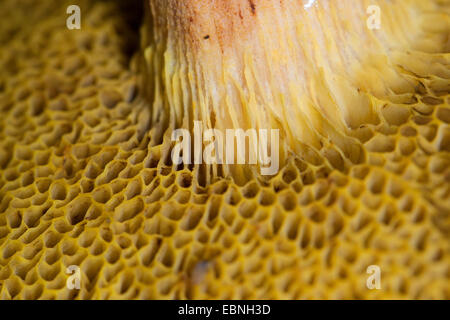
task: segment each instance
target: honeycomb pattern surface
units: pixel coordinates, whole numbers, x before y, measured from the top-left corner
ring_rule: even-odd
[[[229,178],[218,178],[208,185],[201,181],[201,168],[194,166],[173,166],[170,161],[170,142],[158,126],[149,127],[143,116],[147,112],[136,61],[132,54],[138,40],[118,3],[113,1],[82,1],[83,30],[67,30],[65,25],[67,1],[3,0],[0,6],[0,299],[420,299],[450,299],[450,57],[448,52],[423,54],[423,61],[432,61],[436,72],[431,75],[418,69],[402,71],[418,84],[413,91],[395,95],[386,100],[376,123],[365,125],[354,132],[365,154],[360,164],[350,164],[338,146],[324,146],[323,155],[312,160],[295,157],[289,158],[278,175],[268,180],[253,178],[241,186]],[[368,290],[366,268],[378,264],[382,271],[382,290]],[[67,268],[72,265],[80,266],[82,288],[73,291],[67,287]],[[449,2],[442,1],[443,8],[449,13]]]

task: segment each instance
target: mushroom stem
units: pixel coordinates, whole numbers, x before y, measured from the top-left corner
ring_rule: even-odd
[[[143,38],[146,64],[146,88],[153,105],[152,122],[163,121],[167,128],[186,128],[192,131],[194,121],[201,121],[204,127],[224,130],[232,128],[251,129],[280,129],[282,161],[291,153],[305,158],[316,157],[327,147],[336,146],[351,163],[363,162],[364,153],[359,146],[358,129],[363,125],[377,123],[379,111],[389,97],[414,91],[415,82],[399,73],[397,66],[408,50],[413,49],[413,45],[423,30],[420,22],[426,12],[436,7],[435,1],[405,0],[280,1],[276,0],[151,0]]]

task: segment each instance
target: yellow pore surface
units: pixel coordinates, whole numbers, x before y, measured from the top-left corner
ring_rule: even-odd
[[[151,23],[150,16],[162,10],[161,1],[152,0],[142,30],[143,54],[130,58],[138,36],[129,26],[131,19],[118,1],[78,1],[82,11],[82,30],[67,30],[65,8],[77,1],[61,2],[3,0],[0,4],[0,299],[260,299],[351,298],[450,299],[450,132],[449,1],[379,1],[383,20],[379,34],[353,27],[366,28],[365,0],[352,6],[322,1],[305,12],[297,5],[288,16],[283,8],[273,7],[274,12],[287,15],[274,25],[291,33],[282,37],[286,52],[257,39],[252,34],[269,27],[269,12],[255,0],[243,14],[253,30],[235,45],[229,35],[203,34],[195,19],[186,37],[175,35],[179,24],[164,28],[175,12],[189,18],[192,10],[200,21],[209,6],[191,9],[208,1],[179,1],[187,6],[173,7],[173,0],[159,16],[161,25]],[[172,165],[170,133],[173,128],[190,127],[195,118],[212,126],[212,113],[219,125],[244,128],[269,124],[283,129],[286,154],[283,166],[277,176],[263,179],[249,169],[237,169],[230,174],[216,167]],[[319,44],[325,38],[330,47],[298,46],[309,38],[298,23],[287,28],[283,23],[294,23],[296,13],[310,19],[303,27],[311,30]],[[366,285],[370,264],[381,268],[381,290],[370,290]],[[81,271],[80,290],[67,288],[68,266],[78,266]],[[230,65],[248,78],[237,78],[234,89],[227,87],[231,78],[217,79]],[[274,54],[284,59],[298,57],[298,47],[305,48],[300,60],[285,62],[293,68],[284,76]],[[358,41],[368,46],[376,39],[378,56],[361,56]],[[208,50],[222,60],[222,49],[230,64],[217,63],[215,70],[202,52]],[[346,70],[344,60],[327,59],[326,55],[346,54],[354,64]],[[245,52],[267,54],[273,69],[264,60],[253,60]],[[183,39],[210,42],[190,48]],[[261,89],[252,88],[248,79],[265,81]],[[327,16],[336,12],[334,31]],[[202,71],[211,75],[209,83],[201,80]],[[349,23],[340,25],[339,11]],[[251,63],[259,63],[260,67],[250,69]],[[274,69],[275,74],[259,74]],[[316,59],[316,64],[301,63]]]

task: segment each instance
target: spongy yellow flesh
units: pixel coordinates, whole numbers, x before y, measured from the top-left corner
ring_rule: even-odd
[[[267,180],[241,169],[230,174],[202,166],[173,166],[170,160],[170,131],[176,127],[189,127],[192,120],[211,121],[211,109],[223,110],[224,104],[198,106],[189,118],[184,111],[194,107],[187,87],[176,78],[183,73],[174,67],[171,84],[162,74],[171,66],[204,68],[218,81],[204,56],[186,47],[187,52],[200,58],[190,61],[174,54],[181,42],[169,46],[164,41],[171,38],[161,32],[162,41],[154,45],[147,20],[143,28],[143,56],[130,62],[127,42],[133,34],[124,21],[123,12],[115,2],[81,1],[83,30],[66,30],[64,9],[75,1],[52,3],[28,0],[0,2],[0,299],[212,299],[397,298],[422,299],[450,299],[450,136],[449,1],[380,1],[381,11],[391,16],[381,25],[393,31],[379,42],[382,57],[362,58],[354,69],[344,70],[340,61],[319,60],[324,72],[318,75],[313,67],[301,67],[308,90],[299,88],[298,102],[279,101],[282,95],[265,104],[253,103],[248,83],[236,83],[246,93],[225,110],[230,111],[256,109],[246,117],[235,116],[237,123],[221,121],[221,126],[250,127],[251,116],[265,126],[256,111],[266,107],[273,123],[285,130],[286,155],[284,165],[277,176]],[[79,265],[82,275],[80,291],[67,289],[67,266]],[[368,290],[366,268],[377,264],[381,270],[381,290]],[[268,90],[252,91],[261,102],[278,89],[290,90],[287,83],[271,83]],[[227,96],[210,94],[219,84],[212,82],[199,92],[209,99]],[[359,41],[372,43],[362,34],[349,32],[354,52]],[[364,13],[354,16],[347,10],[349,24],[364,24]],[[324,25],[312,31],[320,35],[337,32]],[[255,1],[260,26],[265,26],[264,13]],[[276,113],[285,110],[307,114],[293,117]],[[195,77],[184,82],[194,87],[203,83]],[[322,102],[330,113],[314,112]],[[311,129],[300,130],[297,124],[303,120]],[[254,74],[253,80],[279,78]],[[213,32],[207,40],[199,33],[200,41],[216,41]],[[313,17],[331,12],[319,7]],[[330,52],[348,52],[337,45]],[[239,68],[248,68],[252,61],[245,60]],[[319,59],[317,52],[311,47],[310,57]],[[356,114],[365,102],[367,112]],[[354,8],[362,8],[367,4],[363,0]],[[334,73],[342,78],[331,82]],[[151,1],[155,9],[160,1]],[[319,129],[317,123],[328,123]],[[233,97],[240,89],[232,89]]]

